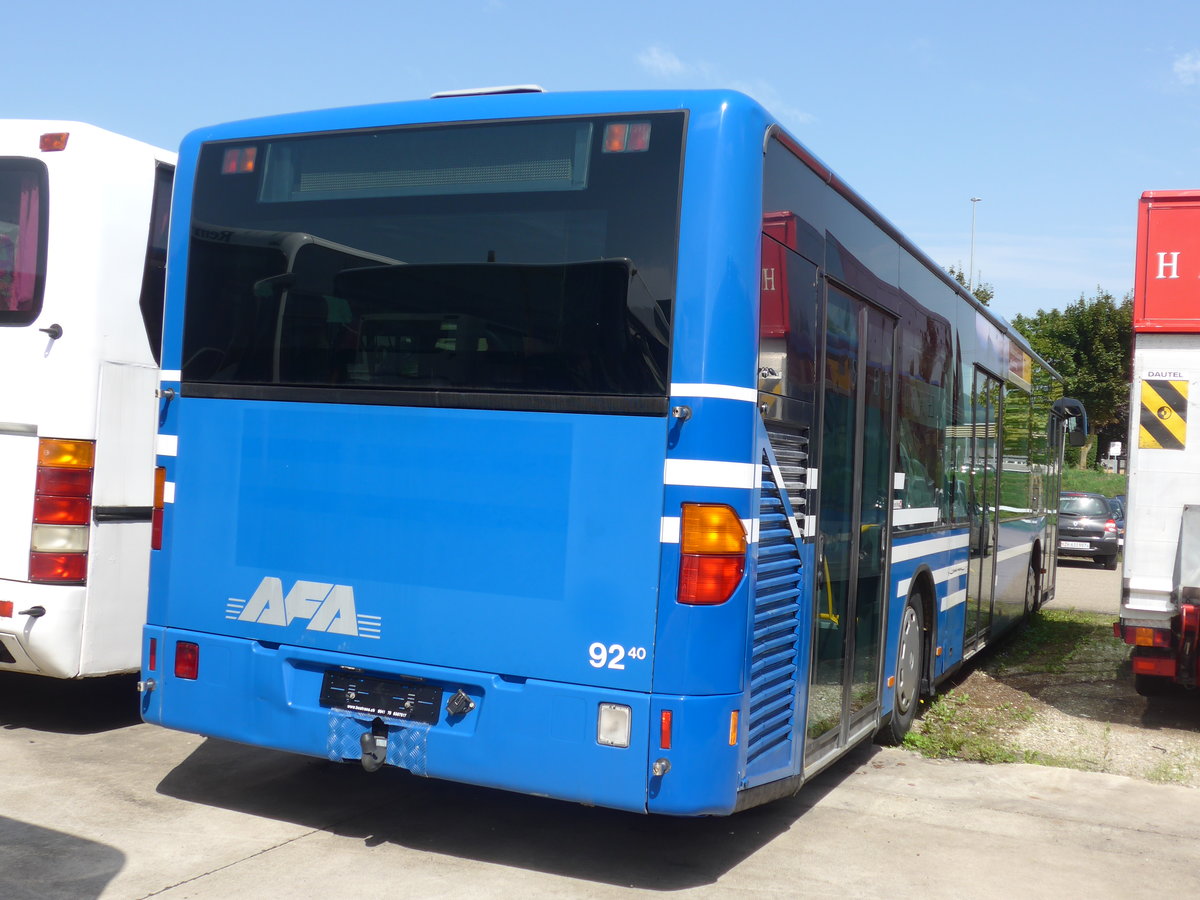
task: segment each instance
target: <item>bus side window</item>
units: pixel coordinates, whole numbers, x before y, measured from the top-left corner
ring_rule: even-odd
[[[152,201],[150,226],[139,306],[151,351],[156,364],[160,364],[165,292],[165,270],[173,171],[171,167],[161,165],[157,168]]]

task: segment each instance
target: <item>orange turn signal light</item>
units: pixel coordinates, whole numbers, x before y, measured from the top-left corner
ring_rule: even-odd
[[[40,136],[39,145],[39,149],[44,152],[59,151],[65,150],[70,133],[47,133]]]
[[[95,446],[93,441],[63,439],[44,438],[39,440],[39,465],[60,468],[90,468],[94,466]]]
[[[684,504],[682,509],[681,532],[681,552],[685,554],[744,554],[747,546],[746,533],[741,521],[733,507],[721,504]]]

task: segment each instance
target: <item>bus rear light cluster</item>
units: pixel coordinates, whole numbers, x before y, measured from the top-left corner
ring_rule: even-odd
[[[28,580],[35,583],[83,584],[86,580],[95,449],[94,441],[43,438],[39,442]]]
[[[681,563],[678,594],[678,602],[690,605],[717,605],[725,602],[733,595],[745,572],[747,543],[745,530],[735,510],[723,504],[684,504],[682,509],[681,530]]]
[[[151,545],[153,550],[160,550],[162,546],[162,534],[166,471],[162,466],[155,468],[154,493],[152,515],[152,522]]]

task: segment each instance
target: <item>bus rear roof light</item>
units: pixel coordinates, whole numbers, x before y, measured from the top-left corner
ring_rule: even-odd
[[[606,125],[602,146],[603,152],[608,153],[643,152],[649,149],[651,126],[650,122],[611,122]]]
[[[92,468],[94,464],[95,446],[94,441],[50,438],[41,438],[39,442],[39,465],[58,468]]]
[[[257,147],[251,146],[249,147],[238,147],[226,149],[223,158],[221,174],[249,174],[255,171]]]
[[[41,135],[39,142],[39,147],[41,151],[46,152],[61,151],[66,148],[69,136],[69,133],[46,133]]]

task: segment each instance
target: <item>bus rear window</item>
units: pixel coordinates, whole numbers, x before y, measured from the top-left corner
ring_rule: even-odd
[[[222,385],[221,397],[323,399],[312,392],[335,390],[337,401],[424,405],[431,402],[533,409],[570,409],[571,403],[547,405],[546,396],[666,398],[685,115],[679,112],[624,116],[405,127],[206,144],[199,158],[189,249],[182,369],[185,385]],[[611,150],[613,121],[639,136],[632,149]],[[271,392],[275,386],[308,389],[304,394]],[[620,404],[606,401],[596,408],[618,411]]]
[[[0,159],[0,325],[20,326],[32,323],[40,313],[45,272],[47,201],[47,175],[45,166],[39,160],[19,159]]]

